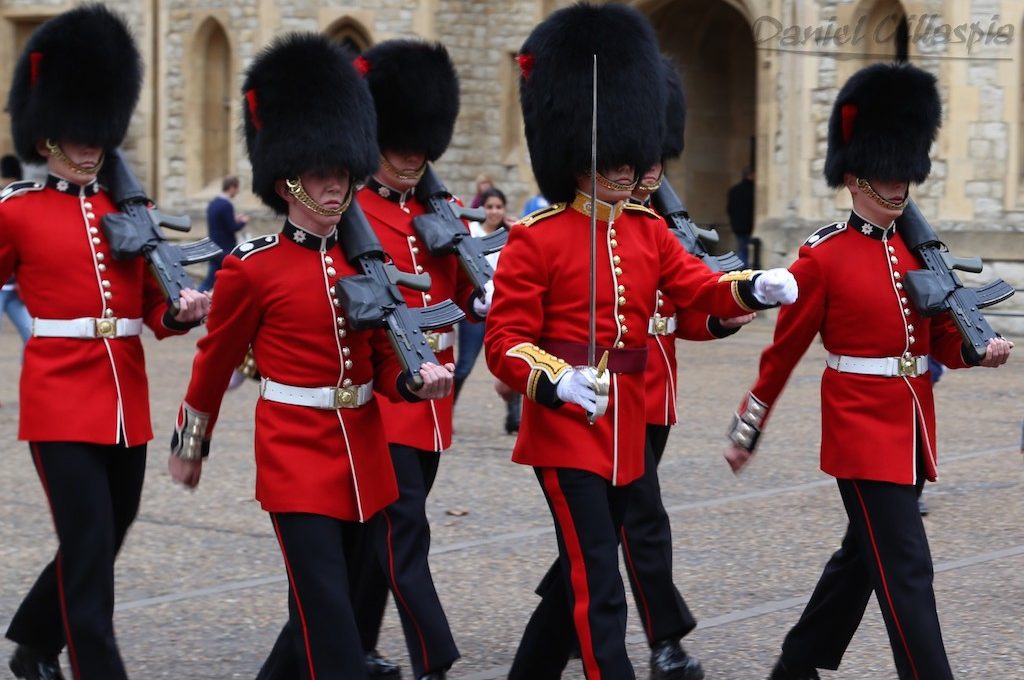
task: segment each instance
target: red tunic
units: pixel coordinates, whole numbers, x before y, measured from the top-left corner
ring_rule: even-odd
[[[6,281],[12,272],[17,274],[20,295],[33,318],[61,320],[88,317],[142,318],[158,338],[186,332],[186,327],[169,328],[163,320],[168,306],[159,286],[142,257],[121,261],[113,260],[101,222],[103,215],[116,210],[110,198],[94,183],[81,187],[52,176],[44,189],[40,185],[12,193],[0,203],[0,280]],[[34,441],[70,441],[109,445],[120,442],[133,447],[153,439],[142,342],[138,336],[107,339],[31,337],[26,345],[20,383],[20,416],[19,439]]]
[[[927,318],[918,313],[902,286],[906,272],[921,267],[898,233],[858,222],[854,224],[838,223],[821,228],[800,248],[798,261],[789,269],[798,281],[800,296],[796,303],[780,310],[773,343],[762,353],[759,376],[750,393],[772,409],[794,367],[819,332],[826,350],[836,354],[858,357],[901,357],[906,351],[913,355],[931,355],[951,369],[968,366],[961,353],[962,339],[947,315]],[[936,478],[935,418],[931,380],[927,373],[916,377],[884,377],[841,372],[826,367],[821,384],[822,414],[821,470],[837,478],[875,480],[909,485],[916,482],[915,434],[922,437],[927,479]],[[739,408],[746,409],[746,397]]]
[[[556,342],[587,343],[589,319],[589,217],[582,212],[589,199],[577,195],[577,208],[557,204],[513,227],[495,278],[495,294],[488,318],[485,342],[488,366],[499,379],[530,398],[524,404],[522,426],[513,453],[513,461],[531,466],[576,468],[593,472],[620,486],[642,476],[645,433],[644,372],[612,373],[608,410],[592,427],[579,406],[556,401],[553,384],[567,367],[558,357],[536,351]],[[643,353],[647,346],[647,324],[655,308],[655,292],[659,289],[678,305],[728,317],[746,313],[755,305],[749,281],[710,272],[700,261],[687,254],[654,212],[640,206],[619,204],[611,212],[606,204],[599,204],[597,282],[597,345]],[[609,211],[616,215],[609,224]]]
[[[470,298],[473,293],[472,287],[454,255],[434,256],[418,245],[412,221],[414,217],[425,213],[425,207],[410,194],[406,202],[400,203],[383,197],[370,187],[365,187],[355,195],[384,248],[399,270],[407,272],[428,273],[431,277],[431,287],[428,293],[402,288],[408,308],[419,308],[451,298],[472,317]],[[389,443],[399,444],[422,450],[440,452],[450,447],[452,438],[452,422],[454,395],[450,394],[444,398],[413,403],[381,398],[381,410]],[[454,362],[454,349],[449,348],[435,353],[442,364]],[[452,326],[436,331],[442,333],[453,331]]]
[[[334,304],[333,285],[339,278],[358,273],[346,260],[338,244],[287,224],[282,234],[254,239],[237,247],[218,271],[206,336],[200,340],[185,401],[192,409],[211,415],[207,437],[212,432],[233,368],[241,363],[250,344],[261,376],[294,387],[320,387],[358,385],[374,380],[375,390],[398,399],[397,381],[402,369],[383,330],[351,331],[344,324],[344,311]],[[362,407],[326,410],[259,399],[255,416],[256,497],[267,512],[301,512],[363,522],[398,497],[397,488],[376,397]]]

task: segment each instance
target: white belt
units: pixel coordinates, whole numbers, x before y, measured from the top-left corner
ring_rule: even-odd
[[[445,333],[429,332],[424,334],[430,348],[435,352],[443,351],[454,346],[456,333],[453,331],[443,332]]]
[[[261,378],[260,394],[264,399],[280,403],[330,410],[345,408],[358,408],[369,402],[373,397],[373,380],[365,384],[339,388],[333,387],[319,387],[309,388],[292,386],[276,382],[267,378]]]
[[[840,372],[874,375],[886,377],[916,377],[925,373],[929,370],[927,356],[885,357],[880,358],[854,357],[829,353],[826,362],[827,366]]]
[[[677,328],[677,321],[675,316],[663,317],[659,315],[655,315],[649,319],[648,334],[654,336],[661,336],[674,334]]]
[[[61,320],[33,318],[32,335],[38,337],[87,338],[114,338],[130,336],[137,336],[141,334],[143,322],[141,318],[124,319],[112,317],[102,318],[83,317],[74,319]]]

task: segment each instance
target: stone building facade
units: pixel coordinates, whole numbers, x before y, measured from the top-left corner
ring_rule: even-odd
[[[933,176],[913,194],[955,253],[981,255],[987,263],[983,279],[999,276],[1024,289],[1024,0],[635,0],[631,3],[651,18],[664,48],[681,66],[689,97],[686,151],[667,171],[698,223],[718,225],[723,248],[732,244],[725,213],[725,194],[747,164],[756,169],[756,217],[765,266],[790,262],[802,240],[819,225],[844,217],[849,201],[827,187],[822,176],[828,115],[839,86],[859,67],[878,60],[907,59],[938,76],[943,104],[943,127],[933,148]],[[488,174],[508,195],[514,212],[534,190],[518,109],[514,55],[531,27],[566,1],[562,0],[109,0],[107,4],[123,12],[134,28],[146,63],[146,83],[126,146],[141,176],[165,210],[190,212],[202,231],[203,209],[225,174],[239,174],[246,187],[249,173],[239,129],[242,73],[259,49],[279,33],[292,30],[322,31],[359,49],[393,37],[421,36],[446,43],[462,79],[461,111],[452,145],[437,166],[453,192],[471,196],[477,174]],[[72,6],[63,0],[0,0],[0,91],[7,92],[12,64],[31,31],[48,17]],[[241,194],[242,209],[252,212],[258,229],[277,226],[251,195]],[[992,317],[1001,328],[1024,332],[1024,317]],[[0,120],[0,151],[10,150],[9,125]],[[995,311],[1024,312],[1024,294]]]

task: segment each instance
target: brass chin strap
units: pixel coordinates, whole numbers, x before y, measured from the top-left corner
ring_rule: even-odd
[[[423,175],[426,169],[426,162],[412,174],[402,173],[381,154],[379,159],[382,167],[387,171],[403,181],[410,181],[414,180],[418,182]]]
[[[598,173],[596,177],[597,183],[609,190],[618,192],[619,191],[628,191],[632,192],[636,187],[638,183],[636,180],[628,184],[615,182]]]
[[[656,192],[661,186],[664,176],[663,171],[655,182],[648,184],[643,182],[642,178],[637,183],[636,188],[636,192],[642,193],[646,195],[650,195]]]
[[[102,166],[105,158],[102,154],[95,168],[86,168],[74,162],[66,155],[58,144],[49,139],[45,139],[45,146],[52,156],[58,161],[68,166],[71,170],[77,174],[89,176],[96,175]]]
[[[338,208],[332,209],[325,208],[308,195],[302,184],[301,179],[286,179],[286,185],[290,194],[296,198],[302,205],[312,212],[324,216],[340,216],[350,205],[353,195],[353,187],[351,181],[347,190],[346,195],[342,203]]]
[[[909,190],[901,202],[897,202],[889,201],[881,196],[874,190],[869,181],[858,177],[856,183],[858,188],[874,201],[887,210],[900,211],[905,209],[909,201]]]

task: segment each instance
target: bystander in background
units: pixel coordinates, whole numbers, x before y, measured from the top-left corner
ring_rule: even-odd
[[[224,257],[232,251],[237,244],[236,233],[242,229],[248,223],[248,215],[240,214],[236,216],[233,201],[239,190],[239,179],[235,176],[227,176],[222,183],[222,193],[217,196],[207,205],[207,220],[209,237],[222,249],[222,254],[210,260],[208,273],[206,278],[199,287],[200,292],[211,291],[214,285],[216,273],[221,268]]]
[[[751,267],[750,246],[754,224],[754,204],[755,192],[754,171],[749,167],[744,167],[742,174],[742,180],[729,189],[727,197],[727,211],[731,229],[736,239],[736,252],[746,268]]]

